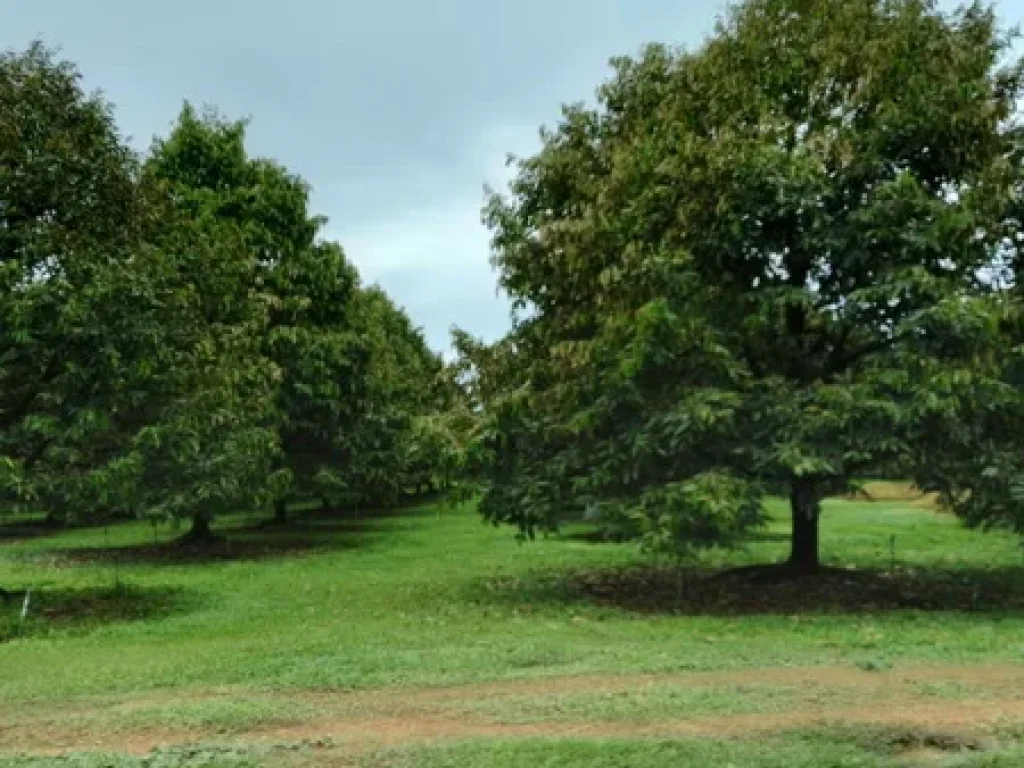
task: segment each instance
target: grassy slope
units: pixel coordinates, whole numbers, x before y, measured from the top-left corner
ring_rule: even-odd
[[[784,665],[989,661],[1024,661],[1024,617],[1018,612],[903,611],[850,614],[644,615],[531,590],[533,575],[570,568],[643,562],[630,546],[597,545],[560,537],[520,546],[507,531],[484,527],[470,509],[438,516],[432,508],[416,513],[337,526],[326,520],[295,539],[315,538],[319,549],[296,556],[206,564],[111,563],[93,551],[85,565],[77,560],[83,549],[152,542],[153,530],[143,525],[71,532],[0,545],[0,586],[39,588],[38,605],[45,609],[48,594],[109,587],[117,578],[144,602],[152,595],[173,609],[168,614],[134,621],[52,628],[42,621],[30,626],[28,636],[0,645],[0,710],[75,696],[237,684],[258,690],[426,685],[571,674],[742,668]],[[952,519],[903,504],[833,501],[827,505],[823,544],[826,561],[885,568],[893,534],[900,564],[954,569],[1011,569],[1022,562],[1015,537],[964,531]],[[470,746],[391,754],[387,761],[402,765],[473,765],[475,747]],[[708,556],[712,562],[762,562],[783,556],[784,538],[767,536],[744,552]],[[778,765],[802,765],[800,755],[846,754],[855,747],[801,740],[778,747],[794,758]],[[165,712],[162,716],[206,723],[221,717],[225,726],[274,714],[230,709],[224,712]],[[680,763],[683,752],[711,746],[646,744],[634,746],[649,765]],[[592,747],[563,742],[563,758],[544,765],[591,765]],[[731,746],[735,765],[776,765],[760,759],[764,745]],[[499,765],[534,765],[528,750],[498,745]],[[881,765],[878,757],[864,756],[844,765]],[[658,702],[639,702],[634,717]]]

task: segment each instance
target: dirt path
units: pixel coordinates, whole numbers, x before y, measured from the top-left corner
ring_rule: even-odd
[[[358,744],[391,745],[477,738],[638,738],[705,737],[726,738],[758,735],[771,732],[842,725],[874,725],[967,732],[1024,720],[1024,702],[1023,698],[1013,701],[966,700],[939,704],[926,704],[910,699],[895,700],[865,708],[836,709],[825,714],[813,711],[795,711],[782,713],[731,715],[668,720],[646,723],[609,722],[513,724],[488,723],[423,717],[395,719],[377,718],[328,722],[251,732],[245,740],[276,743],[328,738]]]
[[[337,692],[307,690],[260,693],[247,689],[181,690],[120,698],[95,698],[14,707],[0,704],[0,753],[110,752],[144,754],[157,747],[204,742],[227,744],[272,744],[327,739],[358,749],[476,738],[732,737],[841,724],[876,724],[896,727],[974,731],[995,725],[1024,723],[1024,665],[964,667],[918,666],[883,672],[867,672],[852,667],[780,668],[685,674],[559,677],[428,689]],[[477,705],[516,700],[540,704],[567,697],[627,693],[642,700],[646,692],[668,688],[730,691],[740,685],[743,691],[784,686],[789,696],[782,711],[666,718],[658,720],[643,717],[605,721],[556,718],[524,723],[474,711]],[[258,704],[266,711],[293,713],[289,718],[245,724],[227,734],[210,727],[169,727],[133,724],[133,716],[149,713],[148,723],[157,723],[176,707],[241,703]],[[938,698],[924,694],[922,686],[952,686],[952,692]]]

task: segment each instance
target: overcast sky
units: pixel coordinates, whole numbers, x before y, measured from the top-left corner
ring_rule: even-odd
[[[23,48],[38,38],[78,63],[90,88],[101,87],[116,105],[121,128],[141,148],[168,131],[184,100],[217,106],[229,117],[251,117],[250,151],[279,160],[312,183],[314,210],[329,217],[327,235],[341,242],[367,282],[380,282],[425,330],[434,348],[445,349],[452,324],[492,340],[508,327],[508,304],[497,295],[488,257],[488,234],[479,221],[484,184],[499,185],[507,178],[505,155],[533,151],[539,126],[557,120],[560,103],[588,99],[608,74],[608,57],[635,52],[649,40],[695,46],[710,32],[724,0],[373,0],[174,0],[0,0],[0,48]],[[1008,22],[1024,20],[1024,0],[1000,0],[998,6]]]

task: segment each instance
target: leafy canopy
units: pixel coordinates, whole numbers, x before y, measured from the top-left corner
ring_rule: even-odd
[[[224,120],[215,113],[200,114],[187,103],[173,133],[156,146],[146,168],[171,188],[180,210],[198,226],[235,232],[256,262],[248,288],[266,294],[271,306],[266,327],[258,333],[261,354],[280,372],[274,398],[276,437],[281,450],[278,465],[287,482],[279,485],[278,510],[283,517],[286,500],[318,498],[350,505],[385,505],[402,500],[408,492],[435,486],[439,433],[429,416],[441,408],[436,392],[441,363],[403,312],[379,288],[361,286],[340,245],[318,238],[325,219],[310,214],[308,185],[275,162],[250,157],[245,146],[245,123]]]
[[[267,303],[250,289],[252,261],[231,232],[199,228],[175,215],[165,188],[141,170],[138,160],[118,135],[107,102],[82,92],[77,71],[37,45],[25,53],[0,56],[0,270],[0,457],[2,490],[8,501],[24,502],[64,518],[123,508],[143,514],[208,514],[258,498],[269,480],[267,461],[275,449],[261,416],[274,372],[251,354],[252,341],[265,323]]]
[[[998,336],[991,270],[997,266],[1018,167],[1012,156],[1021,67],[1000,68],[1008,43],[991,9],[977,5],[946,15],[928,0],[750,0],[735,6],[703,47],[692,53],[652,45],[638,59],[618,58],[595,107],[569,106],[537,155],[521,160],[508,193],[493,196],[486,210],[502,285],[524,312],[503,349],[508,383],[490,397],[484,440],[484,515],[531,533],[572,514],[588,514],[673,555],[734,540],[760,519],[760,496],[767,488],[790,494],[794,518],[793,564],[811,570],[818,564],[817,529],[821,497],[885,463],[919,460],[924,440],[932,453],[942,451],[942,435],[919,430],[926,415],[919,405],[938,387],[924,362],[946,341],[974,332]],[[961,343],[960,363],[975,351]]]

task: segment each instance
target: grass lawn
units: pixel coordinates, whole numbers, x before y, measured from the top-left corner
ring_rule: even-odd
[[[912,501],[828,502],[823,523],[823,559],[841,568],[814,584],[752,584],[741,575],[712,576],[718,567],[779,560],[786,550],[784,508],[772,506],[780,521],[736,553],[710,553],[699,569],[653,571],[633,546],[597,543],[581,529],[521,546],[508,530],[484,526],[472,509],[440,510],[433,507],[368,518],[314,516],[282,532],[263,529],[255,517],[221,521],[231,544],[198,559],[167,543],[178,533],[141,524],[16,536],[0,527],[0,587],[33,590],[27,622],[19,622],[20,598],[0,622],[0,766],[277,766],[614,766],[625,765],[842,766],[1024,766],[1024,555],[1015,536],[964,531],[955,521]]]

